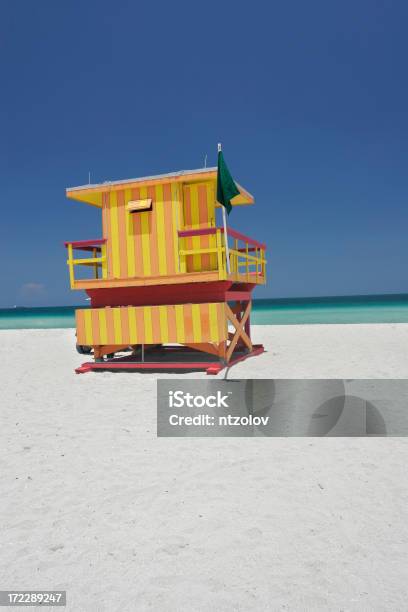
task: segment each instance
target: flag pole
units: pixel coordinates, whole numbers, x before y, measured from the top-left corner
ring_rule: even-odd
[[[226,263],[227,273],[229,274],[231,273],[230,264],[230,257],[228,241],[227,224],[226,214],[226,210],[224,206],[222,206],[223,223],[224,229],[225,250],[226,258]],[[221,143],[218,143],[218,153],[222,150],[222,146]]]

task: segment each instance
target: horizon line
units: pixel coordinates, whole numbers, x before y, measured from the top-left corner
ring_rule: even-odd
[[[252,302],[274,300],[285,300],[324,299],[355,298],[382,297],[389,296],[399,297],[404,296],[408,296],[408,291],[400,293],[402,292],[395,293],[391,292],[382,293],[346,294],[324,295],[313,295],[277,297],[253,298]],[[0,307],[0,310],[37,309],[48,308],[83,308],[89,305],[87,304],[66,304],[64,305],[17,305]]]

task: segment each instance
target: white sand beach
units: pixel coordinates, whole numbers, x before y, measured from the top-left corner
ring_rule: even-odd
[[[0,589],[66,589],[68,610],[77,612],[174,611],[320,610],[324,611],[405,610],[408,596],[408,561],[407,480],[408,438],[249,438],[157,439],[156,428],[156,373],[91,373],[76,375],[73,369],[86,359],[75,352],[74,330],[1,330],[2,392],[0,439],[0,551]],[[408,378],[408,324],[356,325],[253,326],[254,341],[263,341],[268,352],[220,373],[219,378]],[[201,372],[173,376],[206,377]]]

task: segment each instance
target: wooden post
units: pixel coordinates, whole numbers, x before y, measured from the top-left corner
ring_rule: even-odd
[[[187,272],[187,257],[185,254],[183,249],[179,249],[179,258],[180,270],[183,274]],[[179,239],[179,246],[180,244],[180,240],[185,240],[185,238],[181,238],[183,239]]]
[[[70,284],[71,289],[75,288],[74,287],[75,280],[74,279],[74,274],[73,253],[73,248],[71,243],[69,243],[68,246],[68,264],[69,268]]]
[[[246,320],[244,328],[247,335],[251,340],[250,318],[250,314],[248,314],[247,320]],[[250,310],[252,305],[251,303]]]
[[[95,261],[94,268],[95,279],[97,279],[99,278],[98,269],[98,263],[96,262]],[[93,252],[93,258],[96,259],[97,257],[97,248],[93,248],[92,254]]]
[[[102,244],[101,247],[101,256],[102,260],[101,269],[102,278],[105,279],[107,278],[107,253],[106,244]]]
[[[246,243],[246,275],[247,283],[249,280],[249,258],[248,260],[249,250],[248,243]]]
[[[218,265],[219,279],[222,280],[225,278],[224,271],[222,252],[222,247],[220,231],[218,228],[216,231],[216,234],[217,257]]]

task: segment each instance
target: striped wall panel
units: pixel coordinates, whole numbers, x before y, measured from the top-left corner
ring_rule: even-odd
[[[181,218],[182,212],[181,205],[182,195],[180,186],[174,182],[147,187],[130,188],[102,194],[102,212],[103,234],[107,239],[108,278],[130,278],[134,277],[171,275],[179,272],[178,237],[177,232],[182,222]],[[127,201],[152,198],[153,206],[151,211],[129,213],[126,209]]]
[[[120,345],[163,343],[186,343],[221,342],[227,338],[227,321],[225,307],[225,303],[208,303],[204,304],[189,304],[154,306],[101,308],[76,310],[77,340],[78,344],[94,346],[115,344]]]
[[[213,183],[206,182],[183,185],[183,209],[184,229],[200,229],[210,227],[215,227],[215,195]],[[187,272],[200,271],[207,271],[217,269],[217,257],[215,253],[213,254],[206,254],[187,256],[186,260]],[[187,250],[203,248],[213,248],[217,245],[215,236],[198,236],[190,238],[184,238],[182,247]]]

